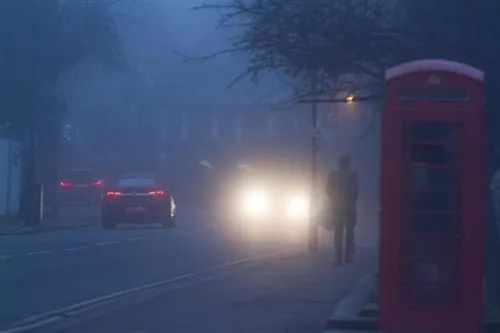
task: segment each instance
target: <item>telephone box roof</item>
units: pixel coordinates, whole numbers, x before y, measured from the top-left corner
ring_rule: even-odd
[[[424,59],[400,64],[385,71],[385,80],[391,80],[411,73],[425,71],[446,71],[466,76],[478,82],[483,82],[484,78],[484,72],[471,66],[461,63],[452,61],[437,59]]]

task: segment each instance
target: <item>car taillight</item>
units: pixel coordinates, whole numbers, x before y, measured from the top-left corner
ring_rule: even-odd
[[[73,185],[69,182],[65,181],[60,181],[60,184],[59,182],[60,187],[65,188],[70,187]]]
[[[150,191],[148,194],[152,196],[164,196],[165,194],[165,192],[161,190],[156,190],[158,191]]]
[[[97,187],[101,186],[101,181],[99,180],[95,181],[90,184],[92,187]]]
[[[107,191],[105,194],[106,197],[112,197],[121,196],[122,193],[117,191]]]

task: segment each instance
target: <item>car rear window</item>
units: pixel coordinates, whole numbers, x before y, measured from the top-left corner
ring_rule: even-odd
[[[117,181],[117,186],[122,187],[145,187],[152,186],[156,184],[155,180],[152,178],[125,178]]]
[[[71,182],[82,183],[88,183],[93,181],[96,180],[95,177],[94,173],[91,171],[71,171],[66,174],[65,180],[67,180]]]

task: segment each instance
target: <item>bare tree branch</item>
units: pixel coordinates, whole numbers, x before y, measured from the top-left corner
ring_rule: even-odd
[[[381,0],[346,2],[323,0],[312,0],[305,2],[301,0],[232,0],[221,4],[203,4],[193,10],[214,10],[220,13],[218,28],[231,28],[237,30],[236,36],[231,39],[229,48],[203,57],[189,57],[179,54],[185,61],[210,59],[222,54],[244,54],[249,60],[248,67],[230,86],[242,78],[250,76],[252,80],[257,81],[261,73],[268,72],[277,73],[294,81],[304,81],[312,71],[321,75],[323,92],[332,90],[331,86],[336,84],[344,73],[360,73],[378,82],[382,79],[384,64],[390,62],[391,53],[384,50],[385,45],[393,49],[401,43],[394,28],[387,23],[392,21],[391,11]],[[295,87],[288,84],[299,95],[304,95],[304,85],[300,84]],[[351,91],[362,87],[350,87]]]
[[[45,112],[50,112],[56,109],[51,103],[57,103],[59,76],[68,68],[76,65],[86,56],[93,56],[112,66],[118,66],[124,64],[119,35],[109,8],[114,0],[48,1],[26,0],[5,0],[0,2],[0,68],[2,72],[0,79],[0,119],[11,121],[14,127],[22,129],[32,117],[38,117]]]
[[[364,128],[362,132],[358,137],[359,138],[363,138],[367,136],[373,128],[374,123],[375,125],[376,116],[375,112],[372,110],[370,113],[370,119],[368,123]]]

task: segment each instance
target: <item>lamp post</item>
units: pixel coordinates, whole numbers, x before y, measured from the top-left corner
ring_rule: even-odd
[[[311,105],[311,181],[310,204],[310,209],[308,241],[309,252],[314,253],[318,252],[318,224],[316,219],[319,206],[319,197],[320,199],[318,184],[318,160],[319,144],[321,137],[318,110],[318,106],[319,100],[314,99],[310,101]],[[352,92],[346,95],[344,99],[333,101],[330,103],[339,103],[352,104],[355,100],[355,96]],[[318,93],[318,83],[317,76],[313,74],[311,77],[311,95],[314,96]]]
[[[311,194],[310,205],[309,238],[309,252],[318,252],[318,233],[316,217],[317,208],[319,207],[318,178],[317,176],[318,172],[318,155],[320,135],[318,113],[318,107],[317,103],[313,103],[311,113]]]
[[[318,155],[320,135],[318,113],[318,103],[313,101],[311,104],[311,168],[311,184],[309,218],[309,233],[308,242],[309,252],[313,253],[318,252],[318,232],[316,216],[317,216],[317,210],[319,206],[318,177],[317,178],[318,170]],[[311,76],[311,95],[315,95],[317,93],[318,83],[317,76],[314,72]]]

